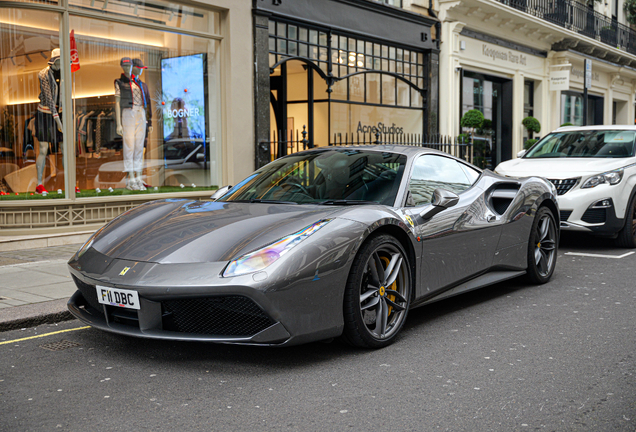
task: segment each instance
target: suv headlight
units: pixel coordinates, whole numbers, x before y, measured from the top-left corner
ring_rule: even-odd
[[[234,260],[230,261],[223,272],[223,277],[230,277],[237,276],[254,272],[264,269],[273,263],[302,241],[317,231],[332,220],[322,220],[310,225],[295,233],[280,239],[255,251],[246,254]]]
[[[587,179],[581,187],[581,189],[588,188],[592,188],[605,183],[612,185],[618,184],[622,180],[624,169],[621,168],[617,170],[611,171],[594,176]]]

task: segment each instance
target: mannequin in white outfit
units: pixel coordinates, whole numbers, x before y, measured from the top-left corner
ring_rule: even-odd
[[[142,92],[139,86],[135,83],[133,74],[141,74],[140,70],[133,68],[133,61],[126,57],[121,59],[121,65],[123,72],[120,79],[115,81],[116,121],[117,128],[116,133],[123,136],[124,170],[127,174],[127,189],[134,190],[146,190],[141,178],[143,167],[143,152],[146,130],[152,132],[152,127],[147,127],[145,107],[142,98]]]

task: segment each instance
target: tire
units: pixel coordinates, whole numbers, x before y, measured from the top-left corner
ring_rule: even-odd
[[[541,207],[536,213],[529,236],[528,251],[527,261],[528,261],[527,275],[530,281],[535,284],[543,284],[549,281],[553,273],[556,266],[558,247],[558,232],[554,216],[550,210],[545,207]]]
[[[402,245],[391,235],[380,235],[370,239],[364,243],[354,261],[347,282],[344,299],[344,326],[343,339],[351,345],[366,348],[382,348],[394,342],[406,319],[410,305],[412,284],[411,267]]]
[[[636,193],[632,197],[626,210],[624,227],[619,232],[615,242],[619,247],[626,248],[636,248]]]

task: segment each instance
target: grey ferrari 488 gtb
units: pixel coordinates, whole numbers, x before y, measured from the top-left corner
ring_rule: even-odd
[[[463,161],[431,149],[401,146],[317,148],[281,158],[262,168],[232,188],[222,188],[212,201],[166,199],[143,204],[117,217],[94,234],[68,263],[78,290],[69,301],[68,308],[79,319],[101,330],[148,338],[282,346],[340,337],[356,346],[378,348],[394,342],[411,308],[522,275],[537,284],[548,282],[555,269],[559,236],[558,208],[554,186],[542,178],[513,179],[480,170]]]

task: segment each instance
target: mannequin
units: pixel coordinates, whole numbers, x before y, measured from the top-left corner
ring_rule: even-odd
[[[120,78],[115,81],[116,121],[117,128],[116,132],[123,137],[123,148],[124,170],[127,174],[126,188],[130,190],[146,190],[141,177],[143,166],[143,153],[144,143],[147,131],[152,131],[149,121],[150,116],[149,95],[145,95],[142,87],[133,75],[133,61],[127,57],[123,57],[120,62],[123,72]],[[147,86],[145,92],[147,93]]]
[[[60,83],[60,51],[58,47],[52,50],[48,66],[38,73],[41,91],[39,96],[40,102],[37,108],[36,119],[36,137],[39,142],[39,153],[36,160],[37,178],[37,182],[36,193],[41,193],[48,192],[44,187],[42,183],[46,159],[51,143],[58,145],[58,132],[62,134],[62,124],[59,116],[60,98],[63,93]]]

